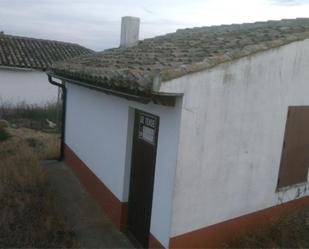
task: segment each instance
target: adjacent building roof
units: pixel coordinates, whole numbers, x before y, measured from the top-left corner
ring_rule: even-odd
[[[155,85],[160,81],[166,81],[191,73],[211,68],[221,63],[226,62],[293,42],[309,38],[309,19],[294,19],[290,20],[260,22],[249,24],[238,24],[195,28],[178,30],[177,32],[141,41],[136,46],[129,48],[115,48],[74,59],[64,62],[57,63],[50,68],[56,75],[84,82],[96,86],[141,94],[148,94],[152,92]]]
[[[77,56],[84,55],[94,52],[89,49],[83,47],[77,44],[74,44],[56,41],[38,39],[15,36],[11,35],[7,35],[2,32],[0,34],[0,66],[36,69],[45,70],[55,62],[70,59]]]

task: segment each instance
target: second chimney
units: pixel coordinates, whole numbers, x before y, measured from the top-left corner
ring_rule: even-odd
[[[126,17],[122,17],[121,30],[121,36],[120,43],[120,47],[130,47],[134,46],[138,44],[139,37],[139,33],[140,19],[136,17],[124,16]]]

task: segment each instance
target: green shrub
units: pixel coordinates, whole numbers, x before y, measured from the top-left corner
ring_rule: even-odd
[[[9,137],[10,139],[10,134],[4,129],[0,129],[0,142],[2,142],[8,139]]]

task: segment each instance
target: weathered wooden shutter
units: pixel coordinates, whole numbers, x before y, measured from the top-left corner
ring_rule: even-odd
[[[307,181],[308,174],[309,158],[309,106],[292,106],[294,107],[289,107],[288,112],[284,141],[282,152],[281,162],[278,181],[278,188],[284,187]]]

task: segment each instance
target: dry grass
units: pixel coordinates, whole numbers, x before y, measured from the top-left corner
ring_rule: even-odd
[[[61,215],[54,204],[54,198],[49,186],[47,178],[39,162],[42,157],[40,153],[43,151],[48,157],[55,156],[55,145],[51,144],[45,148],[42,144],[44,140],[48,141],[51,137],[40,133],[31,134],[34,132],[27,130],[10,130],[9,128],[8,132],[12,133],[10,138],[5,141],[0,142],[0,211],[0,244],[2,248],[8,247],[55,248],[65,248],[78,246],[74,238],[74,234]],[[31,138],[30,134],[34,135]]]
[[[256,232],[243,237],[236,238],[236,239],[226,247],[231,248],[309,248],[309,208],[303,208],[278,221],[274,223],[268,227],[265,227]]]
[[[26,146],[30,148],[37,157],[42,160],[51,160],[58,159],[60,154],[60,135],[52,133],[47,133],[39,131],[26,128],[12,129],[14,128],[7,128],[8,133],[12,136],[13,141],[16,143],[22,143]]]

